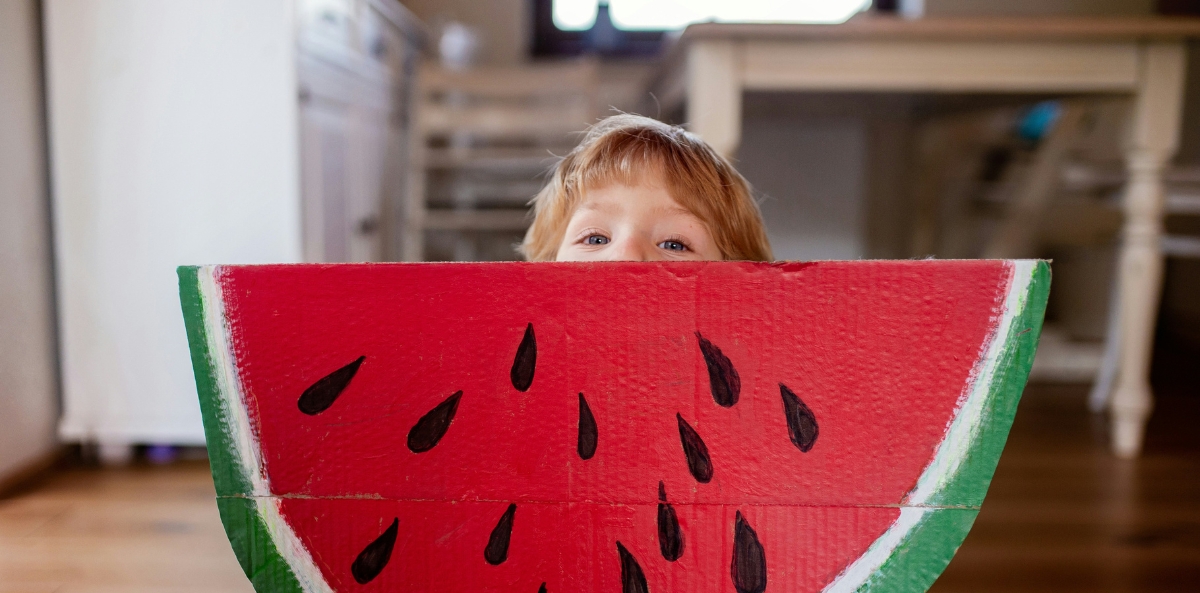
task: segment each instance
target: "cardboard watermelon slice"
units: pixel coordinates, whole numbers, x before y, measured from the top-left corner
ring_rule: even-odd
[[[921,591],[931,585],[958,548],[977,514],[1007,435],[1034,354],[1049,286],[1048,266],[1037,261],[902,261],[794,263],[412,264],[181,267],[181,293],[222,519],[240,562],[258,591],[601,592],[712,592]]]

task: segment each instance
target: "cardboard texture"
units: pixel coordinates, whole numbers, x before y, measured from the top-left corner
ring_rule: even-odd
[[[183,267],[178,275],[220,510],[234,551],[257,591],[737,592],[924,591],[937,578],[967,534],[987,491],[1032,361],[1049,287],[1049,266],[1039,261],[806,262],[802,263],[396,264]]]

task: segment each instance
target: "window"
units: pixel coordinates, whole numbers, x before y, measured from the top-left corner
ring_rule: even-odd
[[[863,9],[867,3],[861,0],[607,0],[609,13],[616,28],[624,30],[670,30],[681,29],[692,23],[707,21],[730,22],[787,22],[832,23],[842,22]],[[596,23],[600,0],[553,0],[553,20],[558,29],[580,31],[590,29]]]
[[[620,56],[653,55],[660,51],[665,32],[681,29],[692,23],[708,21],[725,22],[777,22],[832,23],[842,22],[871,5],[870,0],[535,0],[534,55],[573,55],[587,52]]]

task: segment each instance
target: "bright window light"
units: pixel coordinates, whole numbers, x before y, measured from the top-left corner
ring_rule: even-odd
[[[555,26],[562,30],[585,30],[592,27],[596,18],[598,7],[598,0],[553,0],[553,18]]]
[[[610,12],[615,25],[625,30],[670,30],[683,28],[692,23],[706,21],[731,22],[773,22],[834,23],[843,22],[869,5],[871,0],[609,0]],[[587,30],[594,24],[599,0],[553,0],[553,20],[560,30]]]

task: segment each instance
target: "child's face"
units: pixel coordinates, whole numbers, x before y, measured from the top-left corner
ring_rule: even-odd
[[[671,260],[721,260],[722,256],[703,222],[675,202],[658,179],[653,177],[636,186],[612,185],[587,191],[582,203],[577,207],[570,220],[556,256],[556,261],[648,261]]]

